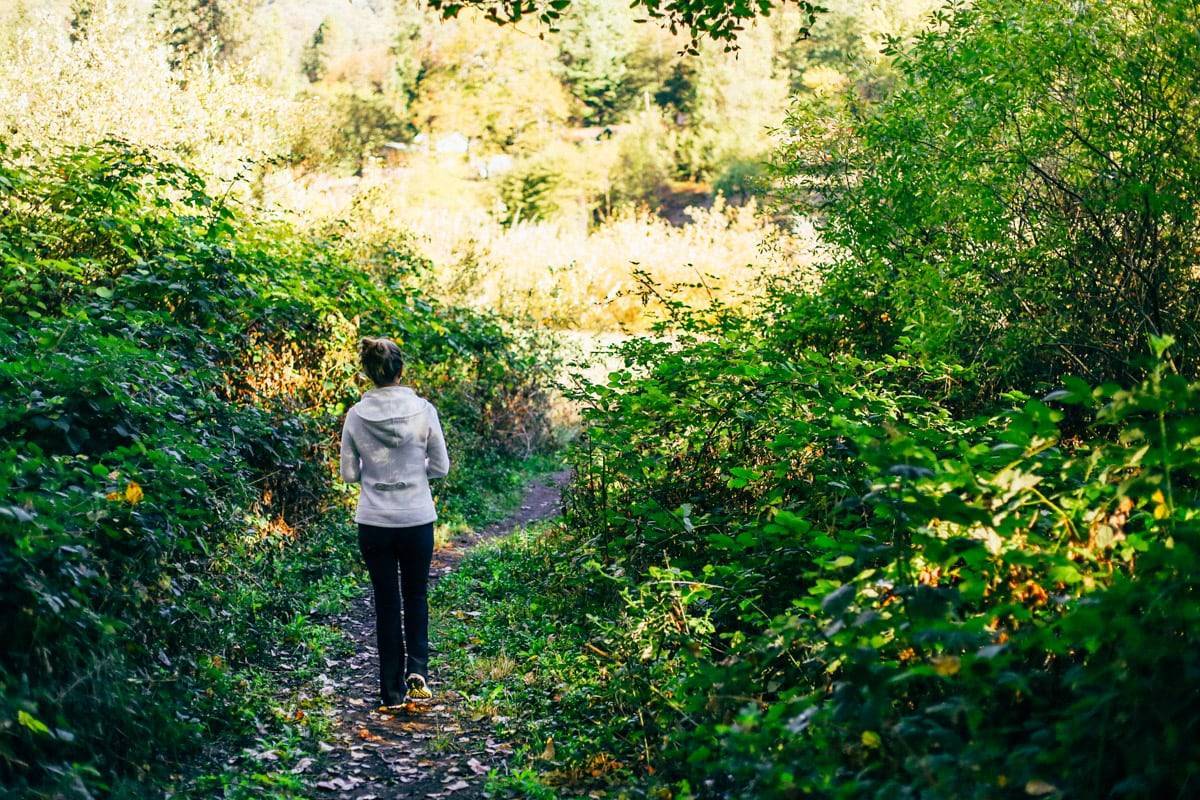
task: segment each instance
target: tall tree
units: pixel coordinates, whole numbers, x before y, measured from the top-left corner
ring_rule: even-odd
[[[226,57],[234,50],[240,39],[240,28],[256,0],[156,0],[153,13],[164,27],[164,35],[173,53],[172,68],[179,68],[205,59],[220,60]]]
[[[331,58],[341,46],[342,35],[341,30],[335,18],[327,16],[318,26],[301,54],[301,70],[310,82],[316,83],[326,74]]]
[[[579,0],[575,12],[563,24],[559,38],[559,57],[564,82],[583,109],[580,118],[587,124],[609,124],[615,122],[636,98],[637,88],[627,62],[635,44],[633,35],[635,24],[622,2],[615,3],[610,0]]]

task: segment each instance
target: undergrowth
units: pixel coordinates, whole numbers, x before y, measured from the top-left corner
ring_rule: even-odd
[[[201,175],[119,142],[48,155],[0,153],[0,280],[5,300],[0,316],[0,571],[7,628],[0,656],[0,781],[10,793],[33,797],[141,794],[207,745],[269,735],[309,735],[304,708],[278,709],[272,665],[290,664],[301,681],[337,639],[313,621],[345,600],[355,556],[346,507],[351,491],[334,483],[331,463],[342,411],[360,394],[354,345],[360,334],[390,334],[408,351],[407,381],[439,405],[456,469],[436,491],[446,524],[472,522],[513,485],[515,464],[545,441],[544,389],[550,363],[544,341],[513,331],[497,317],[436,304],[416,288],[424,264],[400,241],[366,243],[331,233],[306,236],[260,218],[209,192]]]
[[[720,429],[725,416],[710,393],[686,394],[702,364],[723,370],[730,362],[695,342],[662,362],[632,390],[596,389],[605,399],[579,452],[567,522],[480,549],[438,587],[439,631],[471,714],[496,721],[518,747],[508,769],[491,777],[499,796],[580,795],[679,797],[989,797],[1176,796],[1195,780],[1196,602],[1200,388],[1160,368],[1142,385],[1129,390],[1072,383],[1045,401],[1014,397],[1010,411],[958,421],[931,405],[891,393],[882,381],[853,390],[820,358],[760,366],[727,389],[733,395],[755,388],[759,403],[736,417],[755,434]],[[1087,437],[1063,434],[1058,404],[1086,419]],[[669,459],[686,441],[690,459]]]
[[[563,528],[516,538],[470,559],[446,590],[479,616],[446,625],[461,647],[459,670],[479,712],[500,720],[520,749],[492,784],[511,794],[675,798],[854,798],[948,800],[1007,798],[1184,798],[1200,792],[1200,388],[1197,272],[1199,152],[1186,134],[1200,121],[1196,3],[1171,0],[1084,3],[977,0],[940,9],[914,41],[887,44],[897,70],[895,90],[865,110],[860,97],[823,96],[795,108],[777,175],[793,211],[812,214],[829,247],[820,287],[776,283],[751,307],[689,307],[646,281],[645,291],[667,314],[654,331],[615,346],[613,373],[575,393],[583,420]]]
[[[455,571],[437,583],[431,601],[438,647],[447,660],[444,671],[452,687],[464,694],[463,714],[495,724],[501,738],[515,746],[507,767],[489,776],[488,789],[502,797],[555,797],[554,787],[602,778],[631,777],[633,764],[620,763],[610,754],[629,751],[638,744],[626,728],[632,720],[612,718],[609,709],[595,700],[616,690],[591,638],[596,635],[590,614],[601,613],[613,586],[586,563],[591,556],[557,521],[539,524],[474,548]]]

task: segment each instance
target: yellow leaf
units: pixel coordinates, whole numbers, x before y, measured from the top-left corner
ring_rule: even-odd
[[[122,496],[119,492],[114,491],[107,494],[106,496],[106,500],[116,502],[120,500]]]
[[[881,743],[881,739],[878,733],[868,730],[861,733],[861,740],[863,745],[870,748],[878,748]]]
[[[960,670],[960,660],[957,656],[947,655],[935,656],[931,661],[938,675],[945,677],[953,676]]]
[[[1025,786],[1025,792],[1030,795],[1035,796],[1047,795],[1058,791],[1057,787],[1044,781],[1034,779],[1027,782]]]
[[[131,481],[125,488],[124,496],[127,501],[132,504],[137,504],[143,499],[144,495],[142,488],[138,483]]]
[[[1162,520],[1167,519],[1170,515],[1170,511],[1167,505],[1163,504],[1155,505],[1153,515],[1156,520]]]
[[[1166,501],[1163,492],[1160,490],[1156,490],[1152,496],[1152,500],[1157,504],[1165,504]]]
[[[555,748],[553,736],[547,738],[544,750],[540,757],[541,759],[549,761],[555,759]]]

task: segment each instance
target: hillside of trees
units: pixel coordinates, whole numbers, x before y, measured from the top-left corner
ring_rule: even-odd
[[[741,31],[736,53],[707,38],[689,55],[689,36],[637,21],[642,12],[614,0],[580,0],[552,31],[535,21],[508,28],[466,11],[450,20],[410,2],[332,0],[56,0],[50,3],[15,0],[0,11],[0,125],[12,145],[83,144],[114,137],[172,154],[256,204],[287,211],[303,226],[341,220],[384,237],[411,230],[419,250],[439,264],[437,294],[451,301],[531,315],[541,324],[598,331],[645,327],[631,261],[668,285],[707,282],[730,295],[752,290],[761,276],[790,272],[809,259],[814,241],[807,221],[769,206],[764,161],[777,145],[791,96],[810,97],[848,89],[867,99],[881,93],[893,78],[889,59],[879,53],[884,35],[910,32],[934,0],[841,0],[816,21],[814,38],[801,37],[808,17],[790,7]]]

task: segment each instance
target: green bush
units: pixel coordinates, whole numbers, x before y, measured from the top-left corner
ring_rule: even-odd
[[[213,737],[244,734],[269,715],[269,692],[251,692],[256,673],[302,642],[288,642],[288,625],[336,597],[354,562],[353,541],[331,466],[341,411],[357,398],[355,344],[360,332],[394,335],[410,355],[409,381],[439,404],[457,469],[439,492],[444,519],[475,515],[480,485],[499,479],[545,425],[540,346],[514,338],[500,319],[437,304],[413,287],[425,265],[400,245],[303,236],[283,226],[262,224],[208,193],[200,176],[116,142],[45,158],[0,158],[0,282],[6,299],[0,315],[0,568],[7,631],[0,655],[0,780],[10,791],[40,796],[76,794],[156,774]]]
[[[404,100],[386,92],[358,88],[345,84],[321,84],[305,98],[308,112],[298,134],[291,157],[309,168],[360,175],[367,162],[386,143],[411,137],[414,132],[411,123],[405,116]]]
[[[833,107],[815,95],[793,117],[793,142],[782,154],[783,176],[804,210],[816,210],[831,249],[825,282],[812,292],[774,286],[758,306],[741,313],[664,301],[670,315],[654,334],[616,347],[621,369],[577,394],[585,424],[568,498],[566,532],[510,544],[475,567],[490,653],[515,653],[533,680],[489,672],[480,696],[494,698],[522,749],[499,789],[520,792],[533,780],[588,791],[605,785],[629,796],[798,798],[1184,797],[1200,782],[1200,665],[1197,555],[1200,550],[1200,385],[1197,381],[1197,149],[1197,8],[1189,2],[1023,3],[983,0],[944,9],[909,49],[896,45],[894,94],[868,109],[857,95]],[[493,595],[511,565],[535,577],[514,600]]]
[[[523,221],[533,222],[547,219],[559,209],[554,195],[563,180],[561,174],[544,166],[533,164],[505,174],[499,180],[497,189],[498,199],[497,219],[503,226],[511,226]]]
[[[560,637],[577,625],[598,653],[585,666],[534,656],[547,684],[585,685],[589,697],[555,706],[566,718],[519,723],[531,738],[553,733],[579,776],[601,752],[634,769],[623,780],[668,781],[685,796],[782,798],[810,794],[841,797],[1178,796],[1197,777],[1196,694],[1196,580],[1200,389],[1162,367],[1132,391],[1074,381],[1043,401],[1012,395],[1010,411],[958,420],[935,402],[900,387],[924,385],[929,396],[954,370],[934,371],[900,359],[832,361],[809,349],[785,355],[780,342],[749,321],[745,327],[657,343],[641,340],[620,349],[628,368],[586,393],[587,438],[577,454],[567,520],[575,538],[557,545],[570,554],[528,591],[560,617],[549,625]],[[610,720],[611,729],[575,735],[584,718]],[[597,577],[577,576],[586,561],[594,560]],[[1068,412],[1078,434],[1061,432]],[[511,627],[538,630],[535,617]]]
[[[1183,373],[1196,376],[1200,339],[1196,254],[1200,239],[1194,186],[1200,177],[1200,150],[1190,132],[1200,125],[1200,94],[1195,91],[1200,51],[1198,8],[1190,0],[1026,3],[988,0],[948,6],[909,48],[894,43],[891,50],[899,80],[890,98],[865,110],[853,91],[841,106],[818,99],[799,105],[791,119],[790,143],[780,154],[784,177],[822,222],[823,234],[836,249],[825,295],[835,300],[839,334],[874,352],[886,352],[905,335],[913,352],[978,367],[974,399],[986,403],[996,391],[1040,381],[1048,387],[1065,371],[1096,381],[1140,379],[1137,361],[1148,335],[1174,335],[1181,345],[1173,357]]]

